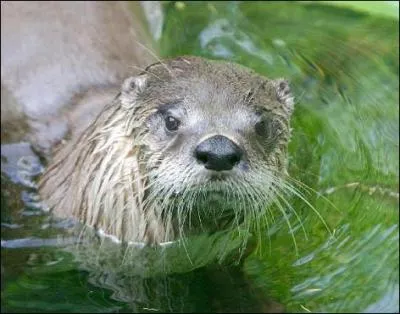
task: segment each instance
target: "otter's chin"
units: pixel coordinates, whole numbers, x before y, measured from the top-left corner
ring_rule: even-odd
[[[220,190],[221,191],[209,191],[206,193],[206,197],[209,203],[212,204],[218,205],[226,203],[226,193]]]
[[[204,180],[200,183],[196,185],[196,191],[201,191],[201,193],[206,194],[215,194],[222,195],[226,194],[231,190],[232,186],[232,179],[220,177],[209,177]]]

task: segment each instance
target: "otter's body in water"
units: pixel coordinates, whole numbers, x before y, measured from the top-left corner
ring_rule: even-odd
[[[79,47],[78,37],[89,46],[79,52],[87,53],[86,61],[63,55],[62,66],[71,76],[58,76],[57,67],[53,62],[54,72],[44,72],[46,80],[36,82],[31,75],[24,82],[16,72],[6,50],[3,55],[3,37],[16,46],[27,36],[20,31],[15,38],[7,35],[13,32],[2,29],[2,88],[9,90],[28,117],[31,142],[46,151],[68,132],[71,138],[51,158],[47,169],[39,183],[39,191],[43,200],[57,217],[73,217],[86,224],[125,241],[156,243],[173,240],[186,235],[245,226],[248,231],[252,224],[257,222],[282,189],[286,172],[287,146],[290,135],[289,123],[293,105],[287,82],[282,79],[271,80],[237,64],[194,57],[183,57],[157,62],[140,72],[131,67],[136,60],[142,68],[151,63],[137,51],[142,50],[124,42],[130,39],[130,31],[122,32],[117,26],[104,28],[101,44],[86,39],[96,39],[106,14],[111,14],[115,24],[128,29],[134,25],[134,21],[125,15],[119,4],[80,3],[93,19],[75,36],[68,36],[75,29],[71,21],[52,32],[40,27],[43,43],[61,38],[64,48]],[[49,87],[56,105],[43,120],[37,92],[32,99],[27,96],[38,84],[38,88]],[[29,26],[28,19],[19,18],[17,13],[40,17],[42,10],[26,3],[26,11],[12,10],[15,5],[10,3],[3,16],[10,21],[19,20]],[[77,4],[71,7],[65,3],[62,10],[43,18],[56,20],[78,10]],[[53,125],[67,124],[61,133],[47,140]],[[34,70],[39,71],[43,66],[42,59],[37,57]],[[120,77],[127,77],[119,90],[115,87]],[[55,56],[57,47],[50,45],[49,56]],[[58,77],[65,83],[51,89]],[[117,43],[126,43],[112,46],[113,37]],[[2,103],[2,114],[7,109]],[[91,66],[85,72],[85,63]],[[36,26],[42,25],[39,17]],[[118,50],[108,49],[108,44]]]

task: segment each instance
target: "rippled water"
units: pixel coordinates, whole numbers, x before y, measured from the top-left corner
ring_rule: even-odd
[[[68,232],[68,223],[53,222],[40,208],[33,182],[43,169],[39,160],[25,144],[2,146],[1,216],[2,260],[2,312],[30,311],[35,312],[143,312],[225,311],[352,312],[399,312],[399,204],[398,195],[399,173],[399,44],[398,18],[355,11],[351,9],[312,3],[256,2],[164,3],[165,23],[159,44],[163,57],[187,54],[232,60],[250,67],[267,76],[289,78],[297,101],[292,125],[293,137],[290,146],[290,175],[309,187],[301,189],[307,201],[294,196],[287,200],[298,216],[287,206],[286,215],[290,224],[278,212],[262,233],[258,249],[243,263],[244,275],[236,266],[208,269],[191,267],[172,249],[166,250],[171,262],[168,277],[158,273],[147,275],[120,273],[107,272],[107,265],[100,271],[85,271],[84,263],[91,258],[84,255],[79,262],[64,248],[76,241]],[[208,264],[207,256],[224,245],[216,238],[211,246],[186,253],[202,265]]]

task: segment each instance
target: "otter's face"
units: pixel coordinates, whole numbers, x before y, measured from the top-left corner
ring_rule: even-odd
[[[286,172],[285,166],[290,129],[289,123],[293,102],[287,82],[283,80],[270,80],[238,65],[189,57],[172,60],[148,67],[143,75],[126,80],[121,98],[127,105],[134,103],[135,110],[142,111],[144,116],[142,142],[146,146],[144,159],[149,182],[149,197],[160,197],[164,199],[174,199],[190,208],[200,204],[204,207],[245,210],[246,206],[263,208],[272,200],[281,178]]]

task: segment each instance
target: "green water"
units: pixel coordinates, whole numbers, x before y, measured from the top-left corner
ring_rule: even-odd
[[[271,78],[284,77],[290,79],[293,92],[296,97],[296,108],[292,122],[293,136],[290,145],[289,174],[310,188],[301,190],[312,208],[303,200],[293,197],[288,200],[298,217],[289,208],[285,214],[290,223],[277,211],[261,234],[258,249],[243,262],[246,280],[236,267],[207,270],[200,268],[167,276],[131,277],[83,271],[68,252],[57,249],[51,242],[27,240],[25,244],[11,241],[30,237],[52,240],[65,233],[63,228],[48,225],[49,217],[40,213],[28,202],[6,197],[12,185],[2,177],[2,240],[7,240],[8,246],[2,246],[2,312],[137,312],[264,311],[284,308],[288,312],[399,312],[399,206],[398,195],[399,173],[399,22],[395,17],[371,14],[342,7],[312,3],[260,2],[197,2],[181,4],[166,1],[164,30],[159,45],[163,57],[191,54],[217,59],[227,59],[243,64]],[[15,186],[14,196],[28,189],[23,186]],[[248,283],[258,292],[253,294],[245,287]],[[325,226],[316,211],[322,216],[330,231]]]

